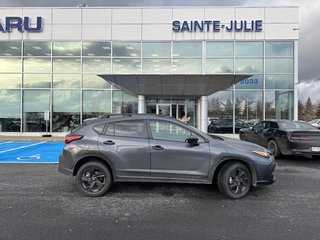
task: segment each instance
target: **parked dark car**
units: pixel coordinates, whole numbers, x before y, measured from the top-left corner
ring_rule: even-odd
[[[320,130],[319,130],[307,123],[297,121],[283,120],[264,120],[266,121],[261,121],[254,126],[250,128],[240,129],[239,136],[241,140],[243,140],[258,144],[269,149],[275,157],[279,157],[281,155],[306,155],[313,156],[320,155]]]
[[[270,184],[274,182],[274,172],[276,164],[272,155],[268,150],[257,145],[233,139],[222,138],[217,136],[210,136],[171,117],[155,115],[112,115],[102,118],[87,120],[66,136],[64,149],[59,159],[59,171],[72,176],[76,176],[76,182],[78,187],[83,194],[89,196],[101,196],[108,190],[112,182],[165,182],[210,184],[217,183],[220,190],[227,198],[237,199],[246,196],[250,188],[259,184]]]
[[[208,126],[208,133],[233,133],[233,119],[213,119],[215,120],[211,120],[209,125]],[[235,123],[235,132],[238,133],[241,128],[242,128],[244,123],[242,121],[238,120]]]

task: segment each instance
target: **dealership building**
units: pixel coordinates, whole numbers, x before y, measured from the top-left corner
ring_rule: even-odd
[[[190,117],[189,124],[205,132],[211,120],[226,122],[232,127],[227,130],[235,133],[240,127],[260,119],[297,119],[298,47],[299,24],[298,7],[198,7],[116,8],[95,8],[87,7],[65,8],[0,8],[0,134],[11,133],[42,133],[46,131],[46,123],[50,133],[55,134],[68,132],[88,118],[97,117],[111,113],[149,113],[170,115],[177,118],[185,113]]]

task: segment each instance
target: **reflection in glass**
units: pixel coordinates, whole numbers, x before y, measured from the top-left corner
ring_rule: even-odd
[[[263,71],[263,60],[261,59],[236,59],[235,65],[236,71],[236,73],[262,73]]]
[[[206,45],[206,56],[207,58],[216,57],[224,57],[222,58],[229,57],[233,57],[233,42],[207,42]]]
[[[22,63],[21,58],[0,58],[0,72],[17,73],[21,73],[22,69]]]
[[[24,90],[23,95],[23,131],[26,132],[45,132],[46,130],[45,126],[44,114],[44,110],[49,110],[50,108],[50,90]]]
[[[266,42],[265,44],[266,52],[266,56],[268,57],[273,56],[288,57],[292,57],[293,55],[293,42]]]
[[[173,42],[173,57],[176,58],[192,57],[201,58],[202,56],[202,42]]]
[[[0,132],[20,132],[20,121],[21,101],[21,94],[20,90],[0,90]]]
[[[49,58],[31,58],[27,57],[29,58],[24,58],[24,62],[23,60],[24,66],[24,72],[31,73],[50,73],[51,71],[52,66],[51,65],[51,59]]]
[[[54,74],[53,77],[53,88],[80,88],[81,76],[82,75],[76,74]]]
[[[80,58],[54,58],[53,61],[53,72],[62,73],[60,72],[67,73],[80,73],[81,71],[81,63]]]
[[[293,118],[294,103],[293,102],[293,91],[266,91],[265,96],[265,111],[266,119],[287,119],[292,120]]]
[[[51,74],[24,74],[23,77],[23,87],[26,88],[50,88],[51,86]]]
[[[73,129],[79,125],[80,121],[80,91],[72,90],[53,90],[53,109],[52,124],[52,128],[53,132],[67,132]]]
[[[171,43],[169,42],[164,42],[158,43],[152,42],[144,42],[143,45],[143,57],[146,58],[170,58],[171,56]]]
[[[110,73],[111,71],[111,61],[110,59],[100,58],[83,58],[83,72],[102,73]]]
[[[266,73],[293,73],[293,58],[275,58],[273,59],[266,59]]]
[[[293,75],[266,75],[266,89],[293,89],[294,85],[294,79]]]
[[[81,42],[53,42],[53,56],[80,56],[81,54]]]
[[[239,127],[244,127],[250,122],[248,121],[264,119],[263,118],[263,114],[262,95],[262,89],[261,91],[253,90],[243,91],[245,90],[238,90],[240,91],[236,91],[235,102],[235,110],[236,122]]]
[[[262,57],[263,55],[263,42],[247,42],[237,41],[239,42],[235,42],[235,53],[236,57]]]
[[[83,88],[92,88],[105,89],[109,89],[111,85],[105,80],[101,77],[100,77],[95,74],[83,74]]]
[[[83,56],[96,56],[107,57],[111,56],[111,43],[109,42],[83,42]]]
[[[112,44],[113,52],[113,56],[116,57],[140,57],[141,55],[141,44],[137,42],[138,43],[115,42]]]
[[[233,73],[233,59],[207,59],[206,62],[206,72],[207,74],[214,73]]]
[[[172,62],[172,73],[177,74],[184,74],[201,73],[202,69],[201,65],[202,61],[201,59],[173,59]]]
[[[139,59],[132,59],[118,58],[114,58],[113,61],[113,73],[121,73],[119,74],[126,73],[140,73],[141,71],[141,60]]]
[[[86,90],[88,91],[83,91],[83,112],[86,113],[106,113],[111,112],[111,92],[110,90],[102,91],[93,90],[95,91]]]
[[[15,42],[11,41],[13,42],[0,42],[0,56],[21,56],[21,42]]]
[[[0,74],[0,89],[20,88],[21,86],[21,74]]]
[[[137,97],[129,93],[127,93],[123,91],[113,91],[112,94],[112,113],[137,113],[138,111],[138,104]]]
[[[143,65],[142,63],[143,69],[142,68],[143,73],[159,74],[170,73],[171,73],[171,59],[143,59]]]
[[[240,81],[240,82],[235,85],[236,89],[262,89],[263,87],[263,75],[254,75],[250,77]]]
[[[51,43],[49,42],[25,42],[24,45],[24,56],[51,56]]]

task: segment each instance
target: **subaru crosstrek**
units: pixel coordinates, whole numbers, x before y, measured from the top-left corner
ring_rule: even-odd
[[[272,155],[268,150],[255,144],[206,134],[173,118],[159,115],[133,114],[126,115],[110,115],[99,118],[86,120],[69,134],[66,136],[64,149],[59,158],[59,171],[70,176],[76,176],[76,185],[85,196],[101,196],[107,192],[113,182],[164,182],[209,184],[217,183],[221,193],[227,197],[233,199],[241,198],[247,195],[251,187],[260,184],[270,184],[274,182],[274,172],[276,164]]]

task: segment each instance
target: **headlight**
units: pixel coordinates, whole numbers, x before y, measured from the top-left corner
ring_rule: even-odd
[[[258,151],[253,151],[254,153],[262,157],[272,159],[272,154],[268,152]]]

